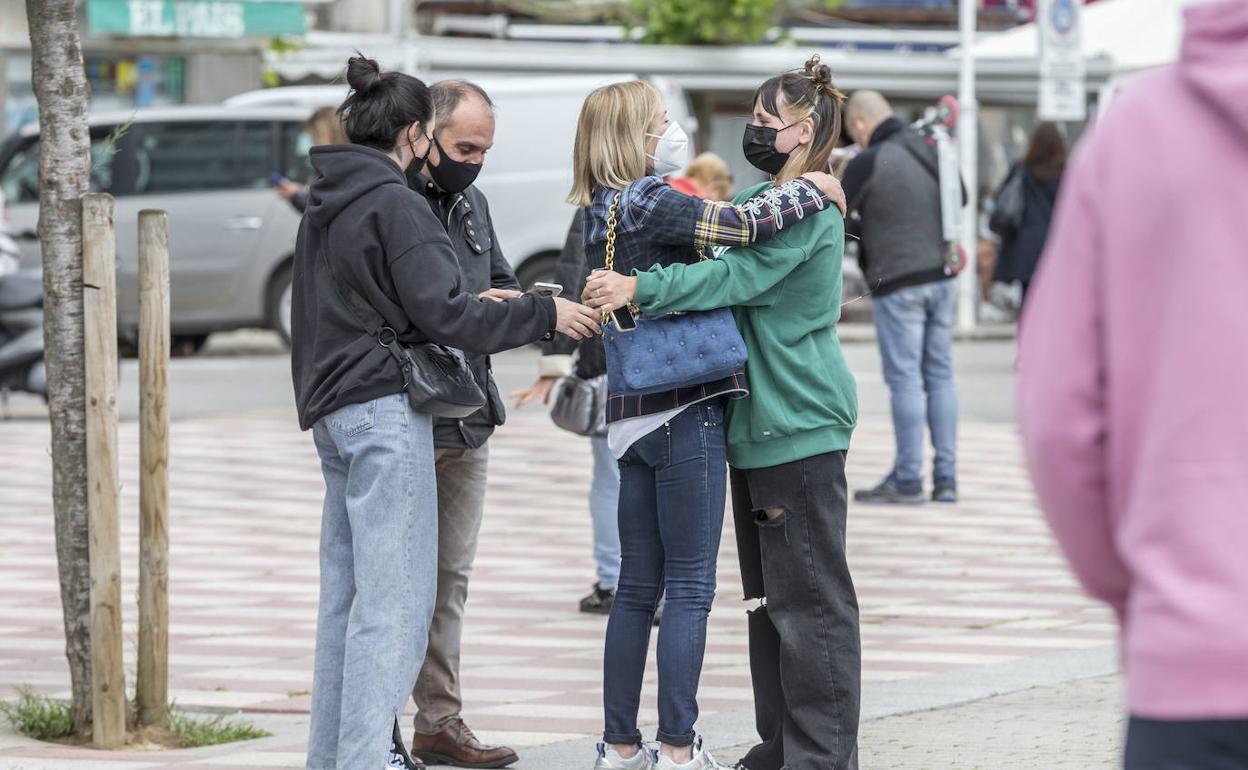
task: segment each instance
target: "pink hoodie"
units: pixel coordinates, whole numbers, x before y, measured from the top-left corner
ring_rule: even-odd
[[[1019,412],[1025,446],[1039,499],[1065,554],[1088,592],[1113,606],[1121,620],[1130,712],[1153,719],[1248,718],[1248,1],[1224,0],[1189,8],[1180,62],[1130,82],[1077,152],[1064,182],[1053,227],[1022,325]]]

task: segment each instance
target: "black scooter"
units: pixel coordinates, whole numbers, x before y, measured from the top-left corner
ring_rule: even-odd
[[[0,402],[7,402],[9,392],[20,391],[35,394],[47,399],[47,380],[44,360],[43,315],[42,305],[43,295],[42,278],[38,272],[14,272],[0,276]]]

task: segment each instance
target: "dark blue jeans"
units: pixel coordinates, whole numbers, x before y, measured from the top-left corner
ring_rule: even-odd
[[[622,561],[620,579],[607,630],[604,661],[605,743],[634,744],[642,739],[636,723],[654,613],[666,587],[666,597],[657,646],[659,683],[658,704],[659,720],[658,741],[674,746],[691,746],[698,712],[696,697],[704,656],[707,621],[716,589],[716,566],[726,502],[726,453],[722,402],[718,400],[691,406],[667,424],[637,441],[620,461],[621,481],[618,516]]]
[[[1248,766],[1248,720],[1209,720],[1169,721],[1145,719],[1133,716],[1130,720],[1127,733],[1125,760],[1125,770],[1242,770]]]

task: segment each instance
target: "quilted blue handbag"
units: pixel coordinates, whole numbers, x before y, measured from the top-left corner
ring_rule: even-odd
[[[637,324],[633,330],[623,331],[611,324],[604,326],[604,346],[606,351],[609,389],[614,396],[638,396],[660,393],[724,379],[741,370],[747,359],[746,346],[730,309],[659,315],[642,315],[633,305],[626,311],[633,314]],[[616,214],[620,198],[618,194],[610,207],[607,224],[606,269],[614,270]]]

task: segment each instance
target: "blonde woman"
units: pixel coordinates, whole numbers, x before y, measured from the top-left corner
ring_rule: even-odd
[[[621,485],[617,517],[621,544],[621,575],[607,630],[604,659],[605,732],[595,767],[599,770],[708,770],[718,767],[694,731],[698,712],[696,697],[704,654],[707,617],[714,597],[716,562],[726,498],[724,410],[727,401],[748,393],[743,371],[723,379],[644,397],[610,396],[608,443],[621,468]],[[602,87],[588,96],[580,116],[574,152],[574,185],[569,201],[587,208],[583,232],[589,267],[604,267],[609,215],[615,209],[615,268],[626,272],[698,261],[705,245],[741,246],[768,239],[805,217],[844,201],[837,181],[825,173],[809,174],[767,191],[764,197],[741,206],[709,201],[679,193],[659,178],[682,168],[687,156],[687,137],[667,116],[657,89],[639,80]],[[666,601],[658,638],[659,704],[658,751],[646,749],[636,724],[653,615],[666,587]]]
[[[855,768],[861,670],[858,606],[845,552],[847,502],[845,460],[857,414],[856,385],[843,356],[835,329],[840,313],[844,226],[841,213],[830,209],[805,218],[768,243],[730,249],[719,259],[700,264],[656,267],[637,275],[597,274],[587,283],[588,304],[606,311],[634,301],[644,313],[705,310],[732,306],[748,350],[751,393],[730,406],[727,430],[727,456],[732,469],[732,500],[745,596],[767,601],[749,616],[751,668],[761,742],[739,764],[747,770],[848,770]],[[813,169],[825,169],[840,131],[842,97],[832,84],[830,69],[814,57],[803,68],[769,79],[757,90],[751,123],[746,127],[742,146],[752,165],[774,176],[774,180],[741,193],[740,202]]]
[[[725,161],[714,153],[704,152],[699,155],[685,168],[683,177],[672,179],[670,183],[675,188],[683,192],[712,201],[724,201],[732,198],[733,180],[730,169]]]
[[[336,108],[332,107],[321,107],[303,124],[304,132],[309,135],[312,146],[337,145],[350,143]],[[303,213],[308,206],[308,191],[306,185],[284,178],[276,179],[274,187],[279,196],[290,203],[298,212]]]

